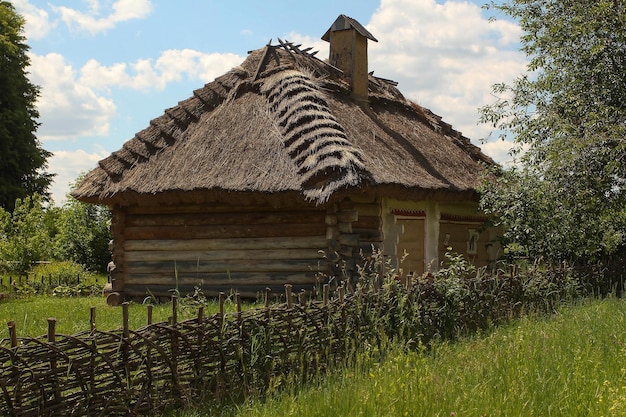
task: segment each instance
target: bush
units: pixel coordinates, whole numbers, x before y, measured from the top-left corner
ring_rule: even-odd
[[[82,265],[69,261],[63,261],[38,264],[29,271],[26,279],[17,279],[11,284],[15,295],[22,296],[50,294],[54,296],[80,296],[97,295],[102,293],[106,280],[100,278],[98,275],[88,271]]]
[[[63,261],[57,262],[42,263],[37,265],[29,271],[29,277],[44,277],[50,282],[59,284],[63,283],[67,284],[72,283],[77,283],[80,277],[86,276],[90,273],[81,265],[71,261]]]

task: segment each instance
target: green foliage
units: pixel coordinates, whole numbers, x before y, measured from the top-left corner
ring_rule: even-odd
[[[38,87],[29,82],[26,69],[29,65],[28,48],[23,34],[24,19],[16,13],[12,4],[7,1],[0,1],[0,93],[0,156],[0,207],[12,212],[16,200],[37,193],[47,198],[47,190],[54,175],[42,172],[47,166],[47,159],[52,154],[42,148],[35,134],[38,124],[36,120],[39,116],[36,107],[36,102],[39,92]]]
[[[513,152],[520,155],[520,167],[496,173],[496,183],[485,187],[482,206],[485,211],[499,216],[507,226],[506,238],[523,245],[531,256],[543,255],[555,259],[594,261],[620,252],[626,244],[626,144],[626,86],[623,75],[626,71],[626,7],[623,1],[603,0],[591,2],[580,0],[511,0],[500,3],[493,2],[489,6],[517,20],[522,28],[522,50],[529,56],[528,74],[520,76],[512,85],[498,84],[492,89],[498,100],[482,109],[481,122],[489,123],[506,138],[512,137],[517,145]]]
[[[4,269],[9,272],[25,274],[36,261],[50,259],[52,255],[50,220],[48,214],[44,208],[41,196],[37,194],[17,200],[12,214],[0,208],[0,260]]]
[[[38,261],[56,260],[61,261],[68,260],[79,264],[92,271],[104,272],[110,259],[108,244],[110,240],[110,213],[105,207],[84,204],[72,199],[62,207],[53,207],[44,205],[42,196],[35,194],[22,200],[17,198],[13,214],[0,208],[0,267],[7,272],[25,274]]]
[[[52,282],[61,283],[69,283],[77,281],[77,277],[85,277],[90,273],[81,265],[71,261],[58,261],[56,262],[44,263],[34,266],[29,272],[29,277],[45,277]]]
[[[82,203],[70,198],[58,213],[56,224],[58,231],[54,238],[54,258],[61,260],[70,260],[86,266],[93,271],[105,272],[107,265],[111,258],[108,246],[110,239],[110,230],[111,214],[107,207]]]
[[[9,283],[7,277],[2,278],[9,295],[16,295],[22,298],[35,295],[73,296],[101,295],[106,281],[105,275],[98,275],[88,271],[81,265],[70,261],[53,262],[39,263],[28,271],[28,275],[24,277],[12,277],[13,282]]]

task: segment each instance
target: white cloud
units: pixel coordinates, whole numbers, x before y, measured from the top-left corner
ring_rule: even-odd
[[[207,54],[191,50],[167,50],[155,61],[145,59],[138,60],[132,64],[118,63],[105,67],[95,60],[90,60],[78,71],[59,54],[51,53],[44,56],[31,55],[30,80],[41,87],[41,95],[38,101],[41,125],[37,135],[43,140],[60,140],[81,137],[108,135],[112,119],[117,115],[117,107],[112,97],[111,88],[121,88],[145,91],[162,90],[172,83],[179,82],[184,78],[205,83],[226,72],[244,59],[234,54]]]
[[[97,166],[98,161],[107,157],[110,153],[103,149],[99,149],[95,152],[91,153],[79,149],[74,151],[55,151],[52,157],[48,159],[48,171],[57,174],[50,189],[55,204],[59,205],[66,200],[66,195],[70,189],[70,184],[73,184],[81,173],[85,173],[91,170]]]
[[[494,140],[481,144],[481,150],[497,162],[506,165],[512,163],[513,159],[509,152],[513,148],[514,144],[509,141],[499,140]]]
[[[403,95],[438,114],[467,136],[475,140],[488,136],[489,128],[485,126],[477,126],[479,108],[494,101],[490,94],[492,85],[498,82],[509,82],[525,70],[526,60],[525,55],[518,51],[516,43],[521,33],[519,26],[511,22],[502,20],[490,22],[482,14],[480,7],[472,3],[449,0],[442,4],[429,0],[383,0],[366,27],[380,42],[369,42],[370,70],[375,70],[375,75],[396,80]]]
[[[31,4],[28,0],[12,0],[17,12],[25,18],[25,35],[27,39],[40,39],[44,38],[46,34],[56,26],[56,22],[50,20],[48,12]]]
[[[80,69],[80,83],[96,90],[107,90],[113,87],[120,87],[146,91],[151,90],[163,90],[168,84],[186,79],[191,80],[199,80],[204,83],[212,81],[216,77],[223,74],[242,62],[243,58],[235,54],[223,54],[215,53],[209,54],[189,49],[180,50],[166,50],[154,61],[147,59],[141,59],[131,64],[119,63],[108,66],[104,66],[94,60],[89,61]]]
[[[103,136],[108,134],[110,123],[116,112],[116,106],[111,99],[96,94],[93,89],[77,80],[75,71],[72,67],[60,54],[51,53],[44,56],[31,55],[30,77],[32,82],[41,87],[41,95],[37,104],[40,115],[41,126],[38,130],[38,137],[43,140],[56,140],[71,139],[82,136]]]
[[[110,13],[104,16],[100,16],[101,5],[99,1],[95,0],[89,0],[89,12],[83,12],[64,6],[52,6],[53,10],[60,14],[62,19],[69,28],[88,32],[92,35],[105,31],[112,28],[118,23],[134,19],[138,19],[146,17],[152,10],[152,5],[150,0],[120,0],[116,1],[112,4]]]

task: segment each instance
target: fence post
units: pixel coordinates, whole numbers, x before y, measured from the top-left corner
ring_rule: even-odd
[[[96,329],[96,307],[94,306],[93,305],[90,309],[90,330],[93,334]]]
[[[152,324],[153,320],[153,306],[150,304],[149,304],[145,307],[147,307],[147,324],[150,325]]]
[[[172,295],[172,318],[173,324],[176,324],[177,322],[177,318],[178,302],[178,298],[176,295]]]
[[[265,297],[264,304],[265,308],[269,308],[270,300],[270,296],[271,290],[270,288],[266,288],[265,291]]]
[[[15,322],[10,320],[7,324],[8,326],[10,337],[12,350],[16,350],[17,346],[18,346],[16,330]],[[19,368],[17,364],[17,360],[13,354],[11,358],[12,359],[13,377],[19,375]],[[14,401],[17,406],[21,406],[22,400],[22,395],[21,391],[16,390],[15,397],[15,401]]]
[[[11,342],[11,346],[12,348],[16,348],[18,344],[17,343],[17,336],[15,323],[14,321],[10,321],[7,323]]]
[[[288,308],[290,309],[293,307],[292,292],[292,284],[285,284],[286,298]]]
[[[225,294],[224,292],[220,292],[219,295],[219,310],[220,320],[223,324],[224,316],[224,310]]]
[[[178,368],[178,355],[179,351],[178,334],[178,322],[177,318],[178,302],[178,297],[175,293],[172,296],[172,324],[170,346],[171,351],[172,371],[172,376],[173,390],[177,395],[173,398],[182,397],[182,393],[180,389],[179,381]]]
[[[56,328],[56,318],[48,318],[48,332],[47,336],[48,340],[48,343],[53,344],[56,339],[55,327]],[[57,362],[54,355],[50,360],[50,366],[52,375],[55,380],[57,379],[56,368],[57,370]],[[58,381],[52,385],[54,386],[54,395],[56,399],[60,397],[59,385]]]
[[[122,318],[123,322],[122,345],[122,352],[123,374],[125,379],[124,383],[127,388],[131,385],[131,377],[129,367],[129,306],[129,302],[122,302]]]

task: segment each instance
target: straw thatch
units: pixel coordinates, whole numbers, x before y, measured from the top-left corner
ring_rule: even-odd
[[[241,65],[194,92],[192,97],[169,109],[85,176],[72,196],[86,202],[114,205],[140,201],[146,197],[197,195],[197,199],[211,199],[224,194],[297,195],[318,205],[336,199],[350,191],[365,190],[374,195],[414,200],[428,198],[473,199],[482,163],[494,163],[467,139],[429,111],[405,99],[396,87],[396,83],[369,75],[369,102],[360,104],[350,98],[349,81],[340,70],[289,43],[281,41],[279,46],[270,45],[252,52]]]

